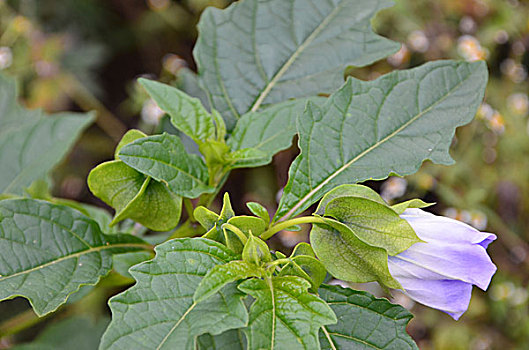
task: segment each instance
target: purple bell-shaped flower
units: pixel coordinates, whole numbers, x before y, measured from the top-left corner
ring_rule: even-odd
[[[412,226],[418,237],[427,243],[417,243],[398,255],[389,257],[389,269],[391,274],[402,286],[408,296],[420,303],[445,312],[457,320],[467,309],[470,301],[473,284],[483,290],[487,289],[492,277],[497,269],[486,252],[487,246],[497,238],[494,234],[481,232],[462,222],[441,216],[437,216],[419,209],[408,209],[400,216]]]

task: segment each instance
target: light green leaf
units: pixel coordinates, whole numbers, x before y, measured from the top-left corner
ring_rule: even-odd
[[[248,149],[260,151],[260,158],[254,155],[255,160],[245,167],[254,167],[269,164],[275,154],[282,150],[288,149],[292,144],[292,139],[297,132],[296,123],[297,117],[302,114],[308,101],[312,101],[318,105],[322,105],[326,99],[322,97],[315,97],[308,99],[299,99],[287,101],[256,112],[250,112],[242,116],[228,140],[228,143],[233,151]]]
[[[169,115],[174,126],[199,144],[206,142],[207,140],[216,138],[216,133],[214,119],[201,103],[199,99],[192,97],[185,93],[174,87],[151,80],[141,78],[137,80],[145,89],[161,109]]]
[[[404,213],[405,210],[409,208],[423,208],[431,206],[435,204],[436,203],[427,203],[419,199],[413,199],[400,203],[396,204],[391,207],[396,213],[400,215],[400,214]]]
[[[147,137],[147,135],[141,131],[135,129],[131,129],[126,132],[121,139],[117,146],[116,146],[114,155],[116,160],[119,160],[119,152],[124,146],[137,140],[142,138]]]
[[[256,167],[260,166],[265,165],[271,162],[271,156],[265,152],[261,150],[254,148],[245,148],[238,150],[234,151],[228,154],[226,158],[228,164],[231,169],[246,168]]]
[[[344,184],[346,185],[341,185],[333,189],[325,194],[318,205],[315,214],[320,215],[320,216],[325,214],[325,209],[330,201],[336,198],[349,196],[354,197],[359,197],[369,199],[378,203],[385,205],[387,205],[385,201],[381,198],[379,194],[367,186],[355,184]]]
[[[244,334],[241,329],[233,329],[216,336],[213,336],[209,334],[205,334],[201,336],[197,339],[198,350],[246,350],[246,340]]]
[[[390,5],[391,1],[350,0],[244,0],[236,3],[224,10],[209,8],[204,11],[198,26],[200,34],[194,53],[203,85],[208,91],[211,105],[225,117],[228,130],[232,130],[240,116],[250,111],[257,111],[262,106],[279,103],[292,98],[315,96],[322,92],[332,92],[343,83],[344,70],[348,65],[365,66],[398,50],[399,45],[373,33],[370,24],[371,19],[378,10]]]
[[[348,226],[358,238],[369,245],[385,249],[389,255],[397,255],[412,246],[412,245],[421,241],[413,229],[407,221],[400,218],[398,214],[386,205],[381,204],[368,199],[356,197],[340,197],[332,200],[327,206],[325,210],[325,215],[331,217]]]
[[[87,317],[79,316],[73,316],[73,317],[61,320],[50,325],[30,343],[24,344],[10,348],[13,350],[70,350],[74,349],[79,350],[94,350],[98,348],[100,338],[109,322],[109,319],[103,318],[95,322]]]
[[[199,222],[204,229],[209,230],[213,228],[217,222],[219,220],[220,216],[212,211],[203,206],[198,206],[200,207],[195,208],[193,214],[194,218]]]
[[[349,227],[337,221],[326,218],[327,224],[319,224],[313,225],[310,235],[310,239],[311,245],[319,259],[327,269],[330,274],[337,278],[345,281],[362,283],[367,282],[378,281],[381,285],[396,289],[402,289],[400,285],[391,275],[388,268],[388,257],[387,253],[384,249],[371,246],[361,241]]]
[[[487,70],[485,62],[473,62],[435,61],[411,70],[397,71],[368,82],[350,78],[342,88],[331,96],[322,108],[309,102],[304,114],[298,119],[299,145],[302,152],[291,165],[288,182],[275,217],[276,221],[301,213],[333,187],[347,183],[355,183],[371,179],[383,179],[392,173],[406,175],[416,172],[424,160],[428,159],[439,164],[450,164],[454,163],[448,152],[456,128],[471,121],[482,99],[487,81]]]
[[[137,282],[134,286],[111,299],[109,303],[113,315],[111,324],[103,336],[100,349],[195,349],[195,337],[205,333],[216,335],[229,329],[242,327],[247,323],[248,315],[242,299],[243,295],[237,291],[233,284],[227,286],[203,302],[197,304],[193,300],[193,295],[202,278],[215,266],[227,263],[239,257],[217,242],[201,238],[173,239],[156,247],[156,257],[152,260],[132,267],[129,271]]]
[[[229,196],[230,195],[226,192],[223,197],[223,205],[221,211],[219,215],[217,215],[217,220],[214,225],[209,228],[209,231],[204,234],[203,237],[219,242],[226,245],[227,244],[226,237],[231,241],[235,242],[239,241],[236,235],[230,231],[227,231],[225,236],[222,226],[223,224],[228,222],[229,219],[235,216],[235,214],[232,208]],[[204,216],[200,219],[204,221],[203,227],[207,229],[204,224],[208,225],[214,217],[212,214],[208,209],[204,210],[202,208],[200,214]]]
[[[210,193],[215,190],[208,185],[209,177],[207,168],[203,161],[200,157],[187,153],[179,137],[165,133],[164,134],[152,136],[134,141],[122,148],[119,154],[119,158],[126,164],[140,172],[166,184],[177,195],[190,198],[195,198],[204,193]]]
[[[70,294],[78,290],[80,286],[88,284],[92,285],[97,283],[99,278],[107,274],[112,266],[112,254],[148,249],[147,245],[139,239],[128,235],[105,235],[101,232],[97,223],[70,207],[56,205],[42,201],[28,199],[0,200],[0,251],[10,253],[0,255],[0,301],[22,295],[28,299],[37,315],[41,316],[55,310],[66,301]]]
[[[267,263],[272,261],[272,257],[269,248],[265,242],[261,239],[253,235],[249,235],[248,239],[245,245],[242,254],[243,261],[253,264],[260,267],[263,263]]]
[[[321,326],[329,324],[336,323],[336,317],[328,305],[321,299],[307,291],[310,286],[309,282],[299,277],[293,276],[275,277],[267,280],[255,279],[247,280],[240,284],[238,288],[256,299],[250,309],[250,318],[248,326],[245,330],[249,349],[287,349],[291,350],[304,349],[319,349],[318,331]]]
[[[14,81],[0,74],[0,193],[24,194],[24,189],[30,186],[33,181],[45,178],[55,165],[63,159],[81,133],[94,119],[94,114],[60,113],[48,116],[39,110],[28,110],[17,104],[16,85]]]
[[[216,266],[212,268],[199,284],[193,296],[194,301],[198,303],[208,298],[216,293],[227,284],[235,281],[252,277],[261,277],[261,271],[254,265],[243,261],[239,261],[231,261],[226,264]]]
[[[181,214],[182,198],[172,193],[165,185],[150,178],[138,172],[121,161],[117,160],[100,164],[90,172],[87,182],[92,193],[117,211],[111,224],[113,225],[120,221],[129,218],[155,231],[165,231],[170,230],[177,226]]]
[[[251,212],[258,217],[259,217],[265,222],[266,226],[268,226],[270,222],[270,216],[267,209],[262,205],[256,202],[247,202],[246,205]]]
[[[279,275],[284,276],[291,275],[300,277],[308,280],[311,284],[311,291],[316,292],[325,279],[327,271],[322,262],[316,259],[316,256],[311,246],[304,242],[300,242],[294,249],[290,257],[292,261],[283,267]]]
[[[236,216],[229,219],[228,223],[233,225],[237,227],[248,236],[250,232],[255,236],[260,236],[266,229],[266,225],[263,219],[257,217],[249,216]]]
[[[322,350],[378,349],[397,350],[419,350],[413,339],[406,333],[406,327],[413,315],[399,305],[394,305],[385,299],[376,298],[365,292],[337,286],[322,285],[319,291],[320,297],[327,302],[336,315],[339,322],[333,325],[324,326],[320,331],[320,342]]]

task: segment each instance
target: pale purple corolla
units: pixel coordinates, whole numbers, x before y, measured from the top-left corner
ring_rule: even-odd
[[[491,260],[486,250],[487,246],[497,238],[494,234],[481,232],[462,222],[445,217],[437,216],[419,209],[408,209],[400,216],[412,226],[418,237],[426,243],[416,243],[405,251],[395,256],[390,256],[388,262],[390,273],[402,286],[408,296],[420,303],[445,312],[456,320],[467,310],[470,301],[473,284],[485,291],[497,269]]]

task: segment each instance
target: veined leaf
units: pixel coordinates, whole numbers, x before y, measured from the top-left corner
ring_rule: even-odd
[[[324,265],[330,274],[337,278],[345,281],[362,283],[367,282],[378,281],[381,285],[396,289],[402,289],[399,283],[391,275],[388,268],[388,257],[387,253],[384,249],[368,245],[360,240],[350,228],[340,222],[326,218],[327,224],[319,224],[313,225],[310,235],[310,239],[311,245],[319,259]]]
[[[23,194],[25,188],[29,187],[34,180],[45,178],[55,165],[62,160],[81,133],[94,119],[94,114],[61,113],[48,116],[39,110],[27,110],[18,104],[16,98],[16,85],[14,81],[0,74],[0,193]]]
[[[324,326],[320,331],[320,342],[322,350],[376,349],[399,350],[419,350],[413,339],[406,332],[406,325],[413,316],[405,309],[398,305],[394,305],[385,299],[376,298],[367,293],[337,286],[323,285],[319,290],[320,297],[327,302],[336,315],[339,322],[333,325]]]
[[[400,215],[401,214],[407,209],[410,208],[423,208],[431,206],[435,204],[436,203],[427,203],[419,199],[413,199],[397,204],[396,204],[391,207],[394,211]]]
[[[156,257],[152,260],[132,267],[129,271],[137,282],[133,287],[111,299],[109,303],[112,311],[112,321],[103,338],[99,349],[195,349],[195,337],[205,333],[216,335],[233,328],[240,328],[246,325],[248,317],[247,311],[242,300],[243,294],[238,291],[234,285],[228,285],[201,303],[194,303],[193,294],[202,279],[213,266],[225,264],[239,257],[219,243],[204,238],[173,239],[156,247]]]
[[[239,285],[240,290],[256,298],[250,309],[250,318],[248,326],[245,332],[248,339],[248,349],[288,349],[292,350],[303,349],[319,349],[318,331],[321,326],[337,322],[333,312],[325,302],[307,291],[311,284],[306,280],[295,276],[286,276],[284,277],[274,277],[268,280],[254,279],[248,280]]]
[[[106,275],[112,267],[112,254],[147,249],[148,245],[139,239],[128,235],[106,235],[101,232],[97,223],[72,208],[29,199],[0,200],[0,251],[11,253],[0,255],[0,300],[8,299],[17,296],[24,296],[29,300],[39,317],[53,311],[67,300],[68,296],[78,290],[81,285],[96,284],[101,276]]]
[[[336,187],[330,191],[325,194],[318,205],[315,214],[316,214],[321,216],[325,214],[325,210],[328,204],[333,200],[337,198],[350,196],[351,197],[357,197],[369,199],[378,203],[385,205],[388,204],[381,198],[379,194],[367,186],[355,184],[344,184]]]
[[[322,197],[325,192],[338,185],[359,182],[369,179],[383,179],[392,173],[407,175],[416,172],[424,160],[428,159],[439,164],[453,164],[448,151],[456,128],[471,121],[482,99],[487,80],[487,69],[485,62],[469,62],[436,61],[411,70],[393,72],[374,81],[364,82],[351,77],[342,88],[331,96],[322,108],[309,102],[304,114],[298,119],[299,145],[301,152],[290,167],[288,182],[275,217],[276,222],[300,213]]]
[[[195,198],[204,193],[210,193],[215,190],[208,185],[209,176],[207,168],[204,162],[200,157],[187,153],[180,139],[176,136],[165,133],[161,135],[151,136],[137,140],[123,147],[119,153],[119,158],[126,164],[140,172],[166,184],[176,194],[184,197]]]
[[[228,141],[232,151],[247,149],[254,149],[262,152],[260,159],[251,163],[246,167],[253,167],[265,165],[271,162],[274,155],[280,151],[289,148],[292,144],[292,139],[297,132],[296,123],[297,117],[302,114],[308,101],[310,100],[319,105],[323,104],[326,98],[320,97],[314,97],[309,99],[299,99],[287,101],[256,112],[250,112],[242,116],[238,122]]]
[[[154,81],[145,79],[138,79],[139,82],[162,110],[169,114],[173,125],[192,139],[199,144],[206,142],[207,140],[216,138],[216,130],[214,120],[208,111],[204,107],[199,99],[192,97],[174,87]]]
[[[314,96],[322,92],[332,92],[343,83],[344,70],[348,65],[365,66],[398,50],[399,45],[375,34],[371,29],[370,21],[377,11],[390,5],[391,1],[350,0],[244,0],[236,3],[224,10],[209,8],[204,11],[198,26],[200,34],[194,53],[203,85],[208,91],[211,105],[225,117],[228,130],[232,130],[240,116],[249,111],[257,111],[261,106],[279,103],[291,98]]]
[[[219,335],[213,336],[209,334],[205,334],[197,338],[198,350],[246,350],[246,339],[244,334],[241,329],[234,329],[225,332]]]

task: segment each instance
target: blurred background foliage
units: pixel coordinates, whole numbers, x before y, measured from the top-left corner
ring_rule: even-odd
[[[487,61],[491,73],[485,100],[473,122],[457,131],[452,150],[456,165],[451,167],[425,164],[419,173],[405,179],[394,177],[380,183],[369,183],[389,202],[417,197],[436,204],[431,211],[466,222],[479,229],[497,233],[499,240],[488,249],[499,268],[487,294],[475,289],[469,310],[458,323],[440,312],[417,305],[401,294],[395,293],[394,300],[411,309],[416,316],[408,329],[422,349],[529,349],[529,230],[529,78],[529,0],[397,0],[395,6],[380,13],[373,23],[379,33],[403,44],[402,49],[392,57],[363,69],[350,69],[347,73],[362,79],[373,79],[392,70],[413,67],[427,61],[446,58]],[[117,141],[128,128],[138,128],[150,134],[169,129],[163,114],[134,81],[141,75],[178,86],[185,86],[193,69],[192,50],[197,34],[195,26],[203,9],[208,6],[225,7],[232,1],[224,0],[0,0],[0,71],[18,79],[20,92],[26,105],[52,112],[64,110],[97,110],[97,121],[84,135],[65,161],[54,172],[53,196],[104,206],[87,190],[86,177],[92,167],[111,158]],[[20,349],[70,349],[72,345],[93,350],[109,316],[104,300],[133,281],[111,273],[96,288],[84,287],[56,314],[44,320],[37,320],[24,299],[17,299],[0,304],[0,350],[35,339],[33,346],[15,346]],[[286,182],[288,166],[298,151],[294,147],[276,156],[271,166],[234,172],[225,189],[231,193],[236,211],[246,212],[244,202],[257,201],[274,210],[279,191]],[[306,229],[299,232],[283,232],[271,241],[275,248],[287,250],[309,235]],[[381,295],[376,286],[360,286]]]

